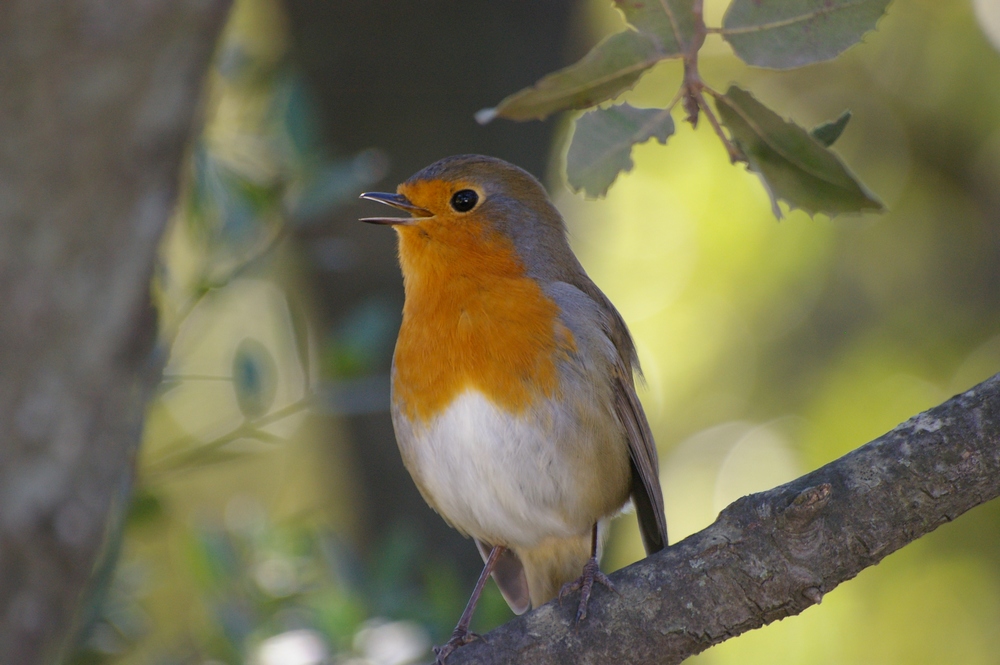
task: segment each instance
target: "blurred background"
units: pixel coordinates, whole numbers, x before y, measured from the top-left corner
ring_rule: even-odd
[[[785,482],[836,458],[1000,370],[1000,57],[987,34],[1000,43],[994,2],[895,0],[876,32],[835,61],[786,74],[747,68],[713,35],[701,55],[704,78],[718,90],[734,79],[805,127],[852,109],[854,116],[835,148],[890,210],[882,215],[812,219],[797,210],[776,222],[759,181],[729,161],[710,128],[682,126],[666,147],[643,145],[634,152],[636,167],[597,202],[568,192],[560,172],[571,122],[474,124],[473,113],[574,59],[623,22],[605,0],[535,2],[317,3],[301,0],[236,0],[205,91],[203,134],[190,146],[181,199],[155,284],[169,360],[161,389],[149,412],[135,496],[94,577],[72,663],[395,665],[426,660],[455,624],[482,563],[474,548],[425,507],[399,461],[388,415],[388,370],[403,299],[392,231],[355,222],[372,210],[356,200],[363,189],[389,190],[416,170],[451,153],[482,152],[514,161],[544,179],[568,222],[572,244],[589,274],[617,305],[635,335],[647,381],[640,393],[659,445],[668,523],[674,542],[710,524],[720,509],[740,496]],[[725,643],[693,659],[697,664],[997,663],[1000,648],[1000,506],[995,501],[919,540],[825,597],[820,607]],[[636,106],[667,105],[681,80],[680,63],[664,63],[624,97]],[[617,520],[603,568],[612,571],[643,556],[633,515]],[[484,632],[512,616],[490,584],[472,628]],[[708,24],[719,25],[726,2],[705,0]]]

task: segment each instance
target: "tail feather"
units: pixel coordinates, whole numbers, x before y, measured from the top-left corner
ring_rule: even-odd
[[[564,584],[578,579],[591,555],[591,537],[589,532],[580,536],[567,539],[549,538],[530,550],[519,550],[518,555],[524,568],[532,607],[537,607],[555,598]],[[600,528],[598,533],[602,536],[606,534],[606,529]]]
[[[520,560],[512,550],[506,549],[496,563],[492,575],[504,598],[514,613],[520,615],[527,611],[531,606],[529,587],[524,568]],[[482,542],[476,539],[476,545],[482,557],[486,561],[493,546]]]

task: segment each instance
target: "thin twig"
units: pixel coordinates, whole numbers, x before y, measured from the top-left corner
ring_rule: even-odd
[[[204,375],[196,374],[163,374],[162,379],[164,381],[215,381],[232,382],[234,377],[228,376]]]
[[[731,163],[742,162],[746,163],[748,160],[741,150],[725,135],[715,115],[702,94],[702,89],[708,92],[716,99],[722,96],[710,87],[702,84],[694,93],[699,105],[707,117],[715,132],[723,143],[729,156]]]
[[[216,451],[234,441],[254,435],[258,438],[269,438],[264,436],[257,436],[260,429],[297,413],[308,407],[314,396],[310,394],[277,410],[253,420],[246,420],[228,432],[210,441],[194,446],[190,444],[194,437],[188,436],[176,440],[165,447],[168,451],[144,466],[143,474],[149,476],[161,474],[173,468],[185,466],[200,457]]]
[[[176,322],[167,344],[171,346],[183,324],[200,302],[211,292],[224,287],[243,274],[252,266],[258,263],[277,248],[280,243],[290,234],[290,228],[288,222],[283,222],[275,233],[259,251],[246,259],[235,267],[224,277],[210,280],[204,271],[198,281],[196,292],[183,303],[174,317]]]

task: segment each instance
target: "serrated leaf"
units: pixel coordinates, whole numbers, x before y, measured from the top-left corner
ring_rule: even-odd
[[[577,120],[572,142],[567,154],[567,179],[576,192],[583,189],[588,196],[603,196],[620,173],[630,171],[633,166],[631,152],[634,145],[655,138],[661,143],[665,143],[674,130],[674,123],[668,109],[640,109],[626,103],[586,113]]]
[[[731,45],[736,54],[748,64],[778,69],[790,69],[833,58],[860,40],[865,33],[875,28],[876,22],[885,12],[890,0],[733,0],[724,15],[721,34]]]
[[[693,9],[693,0],[615,0],[616,4],[632,27],[604,39],[577,63],[544,77],[534,85],[510,95],[494,108],[481,110],[475,117],[483,125],[497,117],[515,120],[541,119],[558,111],[587,108],[613,98],[632,87],[646,70],[661,60],[681,56],[688,50],[695,36],[697,21]]]
[[[852,116],[850,110],[845,110],[836,120],[821,124],[810,130],[810,135],[826,147],[829,147],[839,138]]]
[[[776,199],[784,200],[793,208],[801,208],[811,215],[820,212],[832,215],[841,213],[883,209],[881,202],[864,188],[834,153],[829,150],[796,124],[786,121],[754,98],[750,93],[732,85],[724,96],[716,98],[716,107],[733,140],[748,159],[750,169],[760,175],[771,197],[775,214],[780,217]]]
[[[277,389],[277,365],[270,352],[261,342],[252,338],[245,338],[238,345],[234,354],[232,366],[233,383],[235,394],[240,411],[248,419],[256,418],[267,413],[273,403]]]

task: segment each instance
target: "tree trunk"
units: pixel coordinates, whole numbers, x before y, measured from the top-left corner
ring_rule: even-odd
[[[179,165],[193,125],[202,80],[228,8],[229,0],[188,0],[130,3],[127,9],[113,2],[14,0],[0,4],[0,330],[0,422],[5,439],[0,447],[0,663],[27,665],[54,661],[63,647],[75,607],[102,544],[111,506],[126,502],[147,399],[157,383],[164,354],[155,354],[156,316],[150,302],[150,282],[160,237],[176,199]]]

